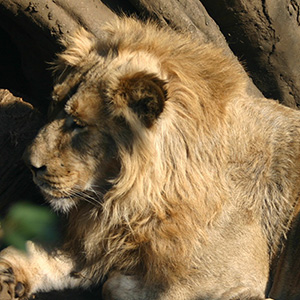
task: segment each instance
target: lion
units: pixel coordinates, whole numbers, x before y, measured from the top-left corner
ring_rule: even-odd
[[[200,43],[189,35],[162,28],[151,22],[143,22],[124,17],[102,26],[103,37],[98,38],[81,28],[64,42],[65,50],[57,56],[54,67],[57,79],[53,91],[53,98],[48,121],[25,152],[24,159],[32,172],[34,181],[53,209],[68,215],[68,226],[64,243],[61,247],[51,251],[33,242],[28,242],[25,254],[10,246],[0,253],[0,267],[1,299],[25,299],[36,292],[88,286],[103,283],[103,298],[123,300],[190,300],[194,299],[217,300],[262,300],[268,297],[270,264],[282,245],[293,220],[293,214],[300,192],[300,113],[271,100],[249,96],[246,90],[246,78],[235,58],[226,56],[216,45]]]

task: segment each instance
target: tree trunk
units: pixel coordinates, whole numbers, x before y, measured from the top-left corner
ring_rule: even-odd
[[[236,0],[234,1],[202,0],[209,13],[219,25],[234,53],[244,61],[247,68],[256,85],[266,97],[280,100],[284,104],[291,107],[298,107],[300,104],[300,68],[299,51],[300,29],[300,6],[299,1],[293,0],[282,0],[278,1],[268,0]]]
[[[124,12],[129,15],[133,14],[142,19],[151,18],[166,26],[191,33],[203,43],[212,42],[223,48],[225,53],[230,56],[236,55],[243,63],[250,75],[248,79],[248,90],[249,94],[274,98],[291,107],[300,106],[300,64],[298,46],[300,38],[300,6],[297,0],[252,0],[200,0],[114,0],[37,0],[33,1],[21,0],[0,0],[0,88],[8,89],[30,103],[26,103],[6,91],[0,91],[0,177],[0,211],[21,197],[39,197],[31,181],[31,177],[21,160],[23,150],[41,125],[46,113],[52,86],[52,81],[48,63],[53,60],[60,47],[58,42],[80,25],[96,35],[101,37],[100,24]],[[286,255],[292,253],[296,259],[300,254],[300,248],[297,238],[300,233],[300,220],[291,231],[292,241],[278,261],[278,267],[274,272],[274,281],[270,293],[280,299],[300,299],[299,275],[291,279],[291,275],[298,274],[298,261],[286,261]],[[56,298],[67,296],[55,293]],[[41,296],[37,299],[43,299],[50,296]]]
[[[22,155],[26,146],[35,135],[41,124],[41,116],[29,103],[23,102],[21,98],[13,96],[8,90],[0,90],[0,147],[1,151],[0,170],[0,193],[1,197],[0,206],[0,215],[1,215],[9,203],[13,203],[17,199],[23,196],[24,191],[33,192],[34,188],[29,179],[31,174],[22,161]]]

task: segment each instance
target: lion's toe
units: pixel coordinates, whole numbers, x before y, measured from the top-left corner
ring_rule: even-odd
[[[7,263],[5,262],[0,262],[0,300],[22,299],[24,299],[26,295],[25,290],[26,292],[25,285],[22,283],[17,281],[12,267]]]

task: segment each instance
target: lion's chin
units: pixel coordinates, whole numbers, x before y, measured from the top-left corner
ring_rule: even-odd
[[[51,206],[54,211],[65,213],[67,214],[76,204],[76,202],[71,198],[49,198],[51,199],[47,199]]]
[[[38,184],[39,187],[41,192],[44,197],[44,198],[50,205],[53,210],[58,212],[67,213],[74,207],[76,206],[76,199],[64,195],[68,194],[67,190],[62,191],[58,189],[53,187],[47,183],[42,183],[44,184]]]

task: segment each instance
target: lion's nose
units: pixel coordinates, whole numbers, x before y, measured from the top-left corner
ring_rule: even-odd
[[[32,172],[33,172],[34,176],[41,175],[46,172],[47,168],[45,165],[44,165],[40,167],[36,167],[32,165],[29,166],[29,167]]]
[[[26,164],[32,172],[34,176],[41,175],[46,172],[47,168],[45,164],[43,162],[41,155],[35,155],[31,153],[30,154],[27,148],[23,155],[23,159]]]

